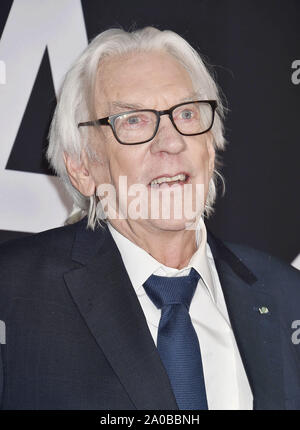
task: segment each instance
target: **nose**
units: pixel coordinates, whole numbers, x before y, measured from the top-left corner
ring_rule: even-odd
[[[161,115],[159,127],[156,135],[153,140],[151,147],[151,151],[153,154],[159,152],[166,152],[171,154],[175,154],[179,153],[185,149],[186,145],[184,138],[184,136],[179,133],[175,128],[169,116],[170,115]]]

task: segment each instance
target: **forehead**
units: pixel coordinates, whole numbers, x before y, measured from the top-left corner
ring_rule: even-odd
[[[134,104],[147,107],[159,107],[163,109],[162,103],[169,104],[180,102],[194,92],[192,82],[189,74],[185,68],[172,56],[165,52],[153,51],[144,53],[132,53],[124,55],[107,58],[100,63],[97,76],[96,89],[96,105],[101,110],[106,109],[119,102],[122,103]]]

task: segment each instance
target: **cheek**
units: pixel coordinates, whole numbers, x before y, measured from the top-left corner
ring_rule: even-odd
[[[111,153],[110,162],[110,167],[111,175],[114,181],[118,181],[120,175],[127,177],[128,184],[139,183],[140,174],[142,170],[144,157],[142,151],[138,151],[138,149],[133,146],[119,145],[119,148]]]
[[[127,164],[129,164],[128,157],[123,147],[125,145],[121,145],[115,141],[114,137],[103,133],[102,137],[96,147],[96,151],[97,159],[93,166],[93,171],[95,176],[97,180],[98,185],[106,183],[113,184],[117,184],[119,175],[126,175],[127,168]]]
[[[196,160],[199,168],[199,172],[202,172],[205,176],[209,173],[210,169],[211,161],[211,153],[207,139],[202,139],[198,144],[195,151],[193,155],[193,159]]]
[[[105,148],[102,146],[98,145],[93,147],[93,152],[94,156],[92,156],[92,160],[90,162],[90,171],[96,184],[98,185],[104,183],[109,183],[109,170],[108,157]]]

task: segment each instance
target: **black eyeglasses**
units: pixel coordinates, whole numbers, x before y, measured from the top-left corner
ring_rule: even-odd
[[[218,103],[214,100],[199,100],[195,101],[184,102],[176,105],[167,110],[159,111],[152,109],[133,110],[113,115],[92,121],[78,123],[78,127],[85,126],[94,126],[99,125],[110,126],[116,139],[120,144],[131,145],[146,143],[154,138],[158,130],[160,122],[161,115],[168,115],[175,129],[181,134],[187,136],[199,135],[208,132],[212,127],[214,121],[215,111]]]

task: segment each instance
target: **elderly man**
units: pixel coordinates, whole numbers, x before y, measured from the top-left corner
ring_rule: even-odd
[[[172,410],[231,409],[294,409],[300,407],[300,348],[294,325],[300,318],[300,277],[298,271],[267,255],[244,246],[223,243],[206,230],[204,219],[212,213],[218,173],[217,153],[224,148],[222,103],[216,85],[199,56],[186,41],[173,32],[147,28],[129,33],[118,29],[105,31],[94,39],[66,76],[51,127],[48,158],[74,199],[74,208],[66,226],[7,243],[1,246],[0,318],[6,325],[6,343],[1,346],[1,404],[3,409],[160,409]]]

